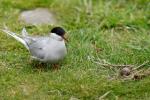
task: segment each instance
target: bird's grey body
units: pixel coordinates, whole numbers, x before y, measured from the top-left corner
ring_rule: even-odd
[[[57,35],[54,33],[50,33],[49,36],[39,36],[35,37],[31,36],[28,35],[25,29],[23,29],[22,34],[22,36],[17,36],[16,33],[11,32],[11,31],[6,30],[2,30],[6,33],[10,35],[16,39],[17,40],[21,42],[29,51],[34,59],[40,61],[44,62],[57,63],[58,61],[63,59],[67,53],[67,52],[64,40],[61,36]]]

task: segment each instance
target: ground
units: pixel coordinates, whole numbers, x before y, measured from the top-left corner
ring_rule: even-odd
[[[144,62],[150,60],[150,0],[90,0],[79,0],[0,0],[0,28],[3,28],[3,24],[5,24],[13,31],[19,33],[25,25],[30,34],[35,35],[45,35],[54,26],[48,25],[30,26],[18,21],[18,17],[21,11],[32,9],[39,7],[43,8],[47,8],[54,13],[59,21],[59,25],[63,26],[67,32],[69,42],[67,43],[68,53],[67,57],[59,64],[62,67],[58,70],[53,70],[49,64],[40,68],[35,66],[33,62],[30,58],[29,52],[22,45],[12,38],[0,31],[0,100],[14,100],[27,99],[32,100],[37,99],[42,100],[46,99],[55,100],[81,99],[82,100],[96,100],[103,96],[107,100],[138,100],[136,99],[146,100],[150,100],[150,75],[140,80],[129,80],[125,81],[120,78],[112,79],[117,73],[118,68],[105,67],[95,63],[90,58],[92,58],[99,62],[108,62],[112,64],[125,64],[140,65]],[[148,69],[150,63],[146,63],[143,67],[144,69]],[[108,95],[103,95],[109,91]]]

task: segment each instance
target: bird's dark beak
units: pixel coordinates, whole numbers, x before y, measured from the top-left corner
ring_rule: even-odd
[[[66,36],[62,36],[63,39],[67,42],[68,42],[68,40]]]

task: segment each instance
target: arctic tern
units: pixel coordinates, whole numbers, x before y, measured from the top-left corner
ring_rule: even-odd
[[[18,41],[23,44],[30,53],[32,58],[39,61],[44,62],[48,62],[54,64],[61,60],[66,56],[67,52],[66,46],[65,43],[66,38],[65,37],[65,33],[66,33],[64,29],[60,27],[54,27],[51,31],[48,36],[32,36],[28,35],[28,33],[24,27],[22,30],[22,35],[19,35],[15,33],[10,31],[7,29],[3,29],[1,30],[14,38]]]

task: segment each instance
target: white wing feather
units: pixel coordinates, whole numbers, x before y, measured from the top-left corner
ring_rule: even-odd
[[[21,42],[29,51],[29,48],[26,42],[24,41],[26,40],[24,40],[18,36],[16,35],[17,34],[8,30],[2,29],[2,31],[13,37],[18,41]]]
[[[23,28],[21,33],[22,33],[23,38],[24,37],[28,35],[28,33],[25,28]]]

